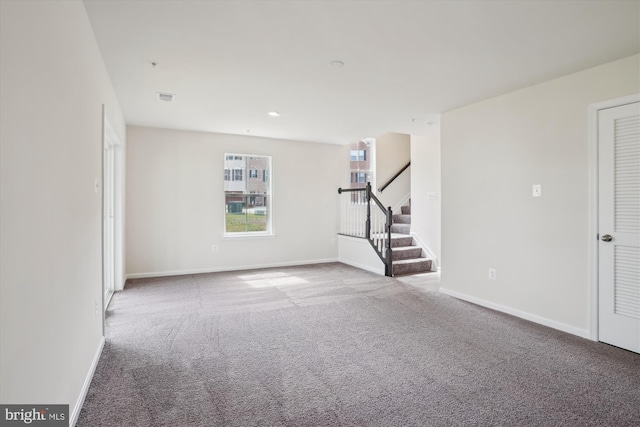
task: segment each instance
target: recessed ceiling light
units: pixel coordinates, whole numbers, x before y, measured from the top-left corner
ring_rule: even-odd
[[[275,111],[270,111],[272,112],[268,112],[268,115],[272,117],[279,117],[281,116],[279,112]]]
[[[165,93],[157,92],[158,100],[166,102],[173,102],[175,95],[176,94],[166,93]]]
[[[330,64],[332,67],[339,68],[343,67],[345,65],[343,61],[335,60],[333,61],[331,61]]]

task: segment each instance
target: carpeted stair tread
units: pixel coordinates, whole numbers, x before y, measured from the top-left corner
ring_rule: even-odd
[[[430,271],[431,267],[432,261],[426,258],[417,258],[413,259],[410,259],[394,261],[393,266],[393,272],[394,276],[398,275],[409,274],[413,274],[417,273]]]
[[[409,205],[401,206],[401,214],[397,214],[393,215],[393,222],[391,226],[392,240],[393,275],[415,274],[430,271],[432,266],[432,261],[422,255],[422,248],[414,245],[413,237],[410,236],[411,228],[411,207],[409,200]]]
[[[411,215],[409,214],[394,214],[393,217],[393,223],[396,224],[411,224]]]
[[[397,224],[395,223],[391,225],[391,229],[392,233],[406,234],[406,235],[410,234],[411,224]]]
[[[410,236],[406,234],[394,233],[392,230],[391,237],[391,244],[392,248],[394,248],[406,246],[411,246],[413,242],[413,238]]]
[[[403,265],[416,264],[420,262],[427,261],[431,261],[426,258],[414,258],[412,259],[400,260],[393,264],[396,265]]]
[[[392,253],[393,258],[394,262],[401,260],[409,259],[414,258],[420,258],[422,255],[422,248],[415,246],[401,246],[393,248]]]

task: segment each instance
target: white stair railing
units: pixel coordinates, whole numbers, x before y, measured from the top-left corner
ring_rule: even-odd
[[[346,189],[338,188],[338,194],[348,193],[348,195],[341,198],[340,209],[340,234],[355,237],[367,239],[385,265],[385,275],[392,276],[392,258],[391,235],[392,211],[390,207],[385,208],[371,190],[371,186],[368,182],[366,188]],[[371,209],[372,205],[371,201],[374,201],[374,209]]]

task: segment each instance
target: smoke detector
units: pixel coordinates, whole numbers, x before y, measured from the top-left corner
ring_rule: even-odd
[[[174,100],[175,94],[158,92],[157,94],[158,98],[158,100],[165,102],[173,102]]]

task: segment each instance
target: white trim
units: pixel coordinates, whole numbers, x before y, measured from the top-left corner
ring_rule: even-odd
[[[595,108],[593,104],[589,106],[588,129],[588,243],[588,259],[589,263],[588,267],[589,299],[589,325],[590,329],[589,338],[594,341],[598,341],[598,243],[595,238],[598,233],[598,148],[597,140],[598,126],[597,118],[599,109]]]
[[[125,267],[124,252],[125,228],[125,214],[124,210],[125,198],[125,190],[124,186],[125,178],[125,156],[123,140],[109,120],[106,114],[105,106],[103,103],[103,150],[108,147],[113,150],[113,175],[112,189],[114,198],[113,211],[113,256],[114,274],[119,271],[124,271]],[[125,282],[119,283],[114,276],[112,292],[122,290]],[[104,150],[103,153],[103,170],[102,179],[104,180]],[[104,231],[103,233],[103,252],[104,250]],[[104,217],[101,225],[104,227]],[[104,182],[102,182],[103,192],[104,190]],[[104,215],[104,205],[102,214]]]
[[[249,232],[245,233],[241,232],[235,233],[224,233],[222,236],[222,240],[228,240],[251,239],[257,240],[262,239],[273,239],[278,238],[276,234],[265,232],[253,232],[255,233]]]
[[[229,152],[224,152],[222,171],[226,169],[227,156],[254,157],[260,157],[268,160],[269,176],[269,189],[267,197],[268,201],[267,226],[267,230],[263,232],[226,232],[226,196],[224,191],[222,191],[224,211],[222,227],[223,233],[223,239],[232,238],[237,238],[256,237],[260,238],[267,237],[275,237],[276,234],[274,228],[273,216],[274,208],[274,196],[275,182],[273,170],[273,159],[271,155],[255,154],[244,154]],[[245,169],[246,178],[242,178],[248,180],[249,178],[249,173],[248,169]],[[223,187],[227,184],[223,182]]]
[[[116,291],[112,291],[110,292],[109,293],[107,299],[105,302],[104,307],[104,311],[106,311],[115,292]]]
[[[622,97],[593,103],[589,105],[589,109],[601,110],[602,109],[612,108],[629,104],[631,104],[636,102],[640,102],[640,94],[633,94],[626,96]]]
[[[481,306],[499,311],[517,317],[580,337],[589,339],[590,335],[589,330],[577,328],[573,326],[552,320],[533,314],[491,302],[462,293],[444,288],[440,287],[439,291],[444,294],[462,300],[476,304]]]
[[[109,143],[114,146],[122,147],[122,142],[120,137],[113,126],[112,126],[105,113],[104,118],[104,135],[103,140],[109,140]]]
[[[439,259],[436,257],[429,247],[429,246],[424,243],[415,232],[411,231],[410,235],[421,249],[423,250],[423,255],[432,260],[432,271],[440,271]]]
[[[598,114],[600,110],[621,106],[640,101],[640,93],[623,97],[590,104],[588,108],[588,219],[588,256],[589,264],[588,268],[589,296],[589,339],[598,341],[598,261],[598,243],[597,239],[598,227]]]
[[[105,342],[105,338],[101,336],[101,339],[84,382],[82,389],[71,414],[69,422],[69,426],[73,427],[76,423],[85,400],[102,352],[104,347]]]
[[[400,202],[399,202],[391,208],[395,215],[396,214],[401,214],[401,207],[405,205],[410,206],[409,201],[411,197],[411,193],[409,193],[403,197]]]
[[[311,264],[316,264],[338,262],[338,258],[330,258],[328,259],[323,259],[309,260],[289,262],[239,266],[197,269],[185,270],[177,270],[157,272],[131,273],[126,275],[126,280],[131,279],[149,278],[171,276],[195,274],[211,273],[231,271],[238,271],[260,269],[266,268],[283,267],[295,266]]]
[[[340,260],[339,262],[357,268],[371,272],[377,274],[384,276],[385,272],[384,268],[376,268],[368,265],[362,264],[360,264],[356,262],[344,260]]]

